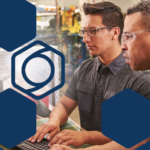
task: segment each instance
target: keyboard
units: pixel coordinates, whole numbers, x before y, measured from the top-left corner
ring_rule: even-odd
[[[24,141],[16,146],[14,147],[17,148],[19,150],[49,150],[50,148],[48,145],[49,141],[45,139],[43,139],[40,143],[34,142],[36,143],[30,143],[32,142],[28,141],[28,139]]]

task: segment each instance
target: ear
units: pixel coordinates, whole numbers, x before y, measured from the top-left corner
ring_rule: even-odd
[[[111,30],[113,30],[113,33],[112,40],[118,40],[118,38],[120,34],[120,28],[119,27],[115,27]]]

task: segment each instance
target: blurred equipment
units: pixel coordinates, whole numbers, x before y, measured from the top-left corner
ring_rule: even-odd
[[[50,110],[44,102],[40,101],[36,104],[37,112],[35,113],[39,116],[44,117],[49,117],[51,111]]]
[[[77,10],[76,12],[76,7],[71,6],[70,8],[65,8],[63,12],[62,10],[62,31],[69,31],[70,34],[79,33],[79,29],[81,28],[80,26],[81,16],[79,12]]]
[[[36,39],[41,40],[50,45],[53,45],[58,46],[58,50],[63,53],[65,57],[66,75],[66,82],[70,82],[70,80],[74,71],[80,66],[83,61],[89,58],[90,58],[89,53],[84,43],[83,42],[82,37],[79,36],[79,29],[81,28],[80,24],[81,20],[81,17],[79,9],[75,6],[65,7],[61,7],[57,5],[57,6],[53,12],[49,9],[42,6],[44,10],[41,10],[37,11],[37,35]],[[56,16],[56,9],[58,14],[56,18]],[[58,20],[60,21],[58,23],[57,19]],[[58,24],[59,26],[59,31],[58,28]],[[57,29],[56,31],[56,27],[57,25]],[[59,20],[58,18],[59,15]]]

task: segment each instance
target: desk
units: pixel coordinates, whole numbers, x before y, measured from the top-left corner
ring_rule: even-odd
[[[68,119],[67,123],[59,129],[61,129],[61,131],[64,129],[74,130],[77,131],[81,131],[81,128],[75,123],[70,119]],[[37,123],[37,127],[44,123],[46,123],[48,120],[48,118],[43,118],[45,119],[38,119],[36,125]],[[17,150],[15,148],[9,149],[1,145],[0,146],[0,147],[4,149],[5,150]],[[91,146],[87,144],[86,144],[81,147],[79,148],[83,148]],[[73,148],[78,149],[76,147],[70,146]]]

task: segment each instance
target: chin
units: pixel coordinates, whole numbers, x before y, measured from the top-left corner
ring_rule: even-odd
[[[141,69],[136,65],[130,65],[131,69],[134,71],[139,71]]]
[[[90,53],[90,55],[97,55],[97,54],[91,51],[89,51]]]
[[[102,54],[97,52],[91,51],[89,51],[90,55],[99,56]]]

